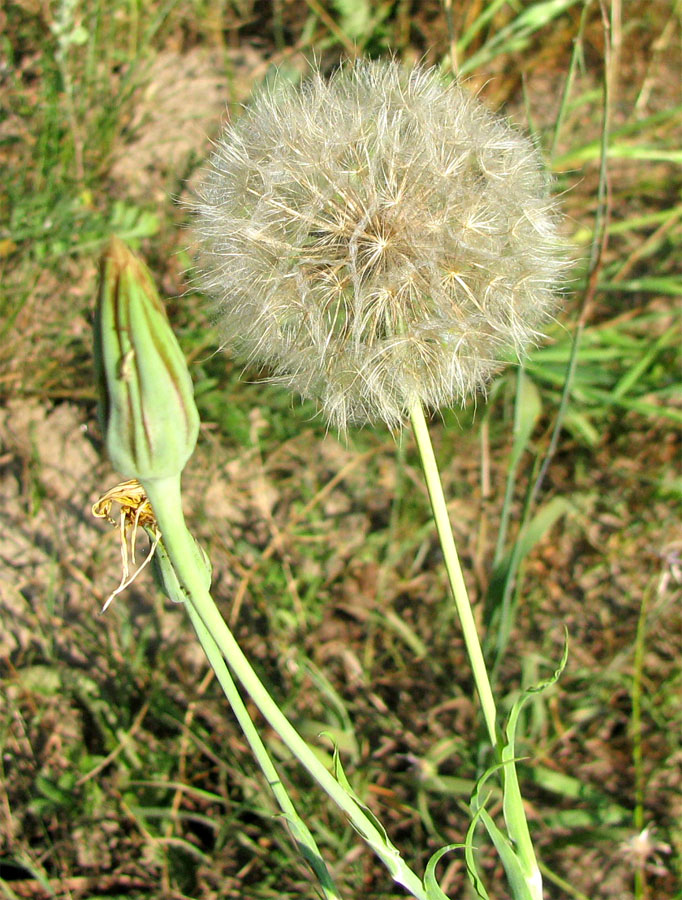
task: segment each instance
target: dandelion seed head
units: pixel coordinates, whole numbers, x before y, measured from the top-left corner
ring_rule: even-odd
[[[359,62],[342,67],[328,80],[318,73],[296,88],[278,77],[221,135],[196,201],[200,284],[215,300],[223,338],[240,360],[269,368],[275,378],[306,397],[316,399],[329,422],[336,427],[380,421],[397,427],[415,400],[432,409],[463,402],[484,385],[510,355],[520,356],[539,336],[556,307],[556,286],[566,263],[557,229],[559,219],[542,162],[532,143],[455,83],[448,83],[434,68],[405,69],[395,61]]]

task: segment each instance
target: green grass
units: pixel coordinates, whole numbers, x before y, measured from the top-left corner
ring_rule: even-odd
[[[100,616],[95,615],[119,577],[115,537],[89,519],[88,506],[117,479],[105,463],[98,464],[90,328],[98,253],[113,232],[140,248],[154,272],[193,372],[204,427],[200,447],[186,474],[187,511],[215,566],[215,592],[249,656],[301,731],[330,759],[333,735],[355,791],[377,812],[407,859],[420,871],[436,847],[465,839],[468,796],[484,762],[476,757],[478,721],[459,631],[443,622],[444,579],[413,443],[379,429],[354,432],[347,447],[330,435],[312,407],[240,370],[216,347],[209,311],[183,275],[191,252],[180,203],[225,111],[276,63],[296,71],[302,57],[319,56],[326,66],[352,51],[447,64],[449,34],[438,4],[188,2],[138,4],[64,0],[53,7],[10,4],[3,29],[5,119],[0,139],[0,459],[3,469],[0,611],[3,621],[0,720],[0,889],[4,897],[315,897],[229,711],[195,647],[182,610],[163,602],[147,574]],[[504,710],[521,686],[548,677],[561,657],[564,624],[569,632],[569,662],[560,682],[526,708],[518,754],[528,759],[520,770],[551,898],[670,900],[682,897],[679,556],[681,331],[679,258],[682,244],[679,73],[680,4],[635,2],[606,10],[615,44],[610,53],[597,3],[563,2],[454,4],[459,69],[486,101],[527,122],[549,157],[570,221],[577,266],[551,340],[491,385],[488,405],[442,413],[432,431],[469,584],[477,603]],[[343,897],[397,898],[397,890],[266,730],[265,737],[336,876]],[[136,139],[158,125],[153,109],[195,78],[204,52],[225,82],[225,100],[199,109],[205,81],[193,89],[201,137],[178,159],[140,156],[140,179],[118,161],[141,151]],[[453,851],[437,867],[446,894],[465,897],[463,856]],[[155,130],[156,146],[188,131],[187,100]],[[496,899],[506,897],[494,856],[483,847],[480,862]],[[650,855],[637,857],[632,840],[650,827]],[[174,78],[160,84],[158,61],[169,58]]]

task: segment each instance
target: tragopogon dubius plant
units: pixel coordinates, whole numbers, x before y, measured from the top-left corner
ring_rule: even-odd
[[[473,832],[483,822],[502,860],[515,900],[540,900],[543,889],[516,776],[514,742],[521,701],[516,703],[506,726],[501,726],[457,555],[423,409],[463,402],[486,383],[501,364],[537,339],[556,306],[555,289],[564,267],[556,209],[539,155],[528,140],[435,70],[407,69],[390,60],[342,66],[328,81],[318,71],[299,88],[277,78],[221,137],[194,207],[201,250],[200,282],[215,301],[225,341],[242,360],[267,367],[280,382],[317,401],[333,427],[382,421],[396,429],[409,417],[415,433],[450,582],[495,759],[471,797],[472,822],[464,843],[470,875],[479,896],[488,896],[475,870]],[[134,310],[156,308],[147,277],[125,278],[134,264],[115,246],[105,264],[99,317],[109,413],[107,443],[129,477],[138,477],[156,516],[157,561],[167,594],[186,603],[192,622],[304,855],[314,868],[326,898],[339,897],[312,837],[299,819],[233,683],[233,673],[284,742],[349,819],[399,883],[420,900],[443,900],[433,872],[440,850],[421,879],[407,865],[382,828],[351,791],[336,755],[333,777],[282,714],[253,671],[210,597],[210,568],[184,524],[180,502],[180,473],[195,439],[195,411],[176,366],[177,353],[166,325]],[[504,829],[485,810],[484,783],[497,772],[502,781]],[[167,413],[158,408],[150,378],[157,377],[179,407],[179,442]],[[163,339],[134,335],[159,326]],[[164,453],[163,428],[167,428],[172,454]]]

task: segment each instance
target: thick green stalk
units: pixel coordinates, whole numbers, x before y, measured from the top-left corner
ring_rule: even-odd
[[[208,660],[220,684],[259,765],[287,821],[293,838],[300,851],[315,873],[322,889],[326,900],[341,900],[314,839],[314,838],[299,816],[281,780],[256,727],[251,718],[217,645],[191,602],[186,604],[188,613]]]
[[[427,900],[426,892],[421,880],[406,864],[399,854],[360,805],[327,770],[313,751],[299,735],[271,697],[253,669],[221,615],[206,586],[205,572],[198,563],[196,545],[185,524],[181,506],[180,476],[146,481],[143,486],[152,505],[166,551],[187,600],[219,648],[232,672],[286,746],[319,785],[345,814],[353,825],[387,867],[395,881],[403,886],[418,900]]]
[[[488,734],[493,748],[497,748],[496,708],[484,658],[458,556],[450,522],[438,468],[422,407],[420,401],[414,401],[410,407],[410,416],[422,465],[446,568],[474,677]]]
[[[480,815],[502,859],[516,900],[542,900],[542,881],[529,832],[515,768],[514,737],[519,707],[512,713],[513,720],[507,726],[506,743],[501,737],[498,741],[496,722],[497,718],[495,702],[456,548],[438,469],[421,403],[415,401],[410,408],[410,414],[448,575],[489,737],[503,765],[500,771],[504,796],[504,816],[507,827],[507,837],[500,832],[485,811]]]

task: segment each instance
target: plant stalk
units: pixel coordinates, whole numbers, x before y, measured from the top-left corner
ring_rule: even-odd
[[[283,742],[318,784],[345,814],[351,823],[384,863],[396,882],[402,885],[418,900],[427,900],[427,894],[420,878],[411,870],[364,810],[323,765],[314,752],[299,735],[269,694],[250,664],[223,618],[205,585],[205,575],[197,564],[196,544],[185,524],[181,503],[180,475],[168,478],[147,480],[143,486],[154,511],[165,549],[184,592],[187,604],[192,608],[219,649],[237,679]]]
[[[438,468],[428,428],[421,403],[416,399],[410,406],[409,413],[424,473],[436,527],[442,549],[447,573],[473,673],[489,738],[494,749],[498,747],[496,707],[484,658],[454,539]]]
[[[299,850],[314,871],[324,894],[325,900],[341,900],[314,839],[314,838],[299,816],[287,791],[280,778],[256,727],[253,722],[216,643],[197,612],[192,602],[186,604],[187,610],[202,647],[258,763],[286,819],[291,835]]]

